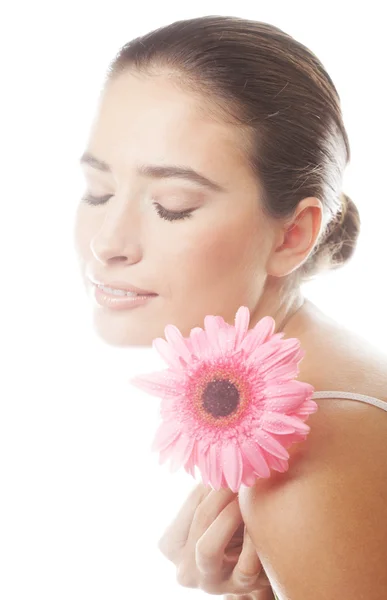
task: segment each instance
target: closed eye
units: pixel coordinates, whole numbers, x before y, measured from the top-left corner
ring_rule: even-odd
[[[194,209],[190,209],[183,211],[172,211],[166,210],[163,206],[156,202],[153,202],[154,205],[158,214],[161,218],[169,221],[180,220],[186,219],[191,217]]]
[[[82,201],[94,206],[106,203],[112,196],[113,195],[108,195],[99,197],[88,194],[82,197]]]
[[[159,217],[165,220],[171,221],[180,220],[186,219],[191,217],[194,209],[189,209],[182,211],[171,211],[164,208],[163,206],[156,202],[153,202],[153,204]],[[93,206],[101,205],[106,203],[113,195],[98,196],[94,196],[90,194],[85,195],[81,200]]]

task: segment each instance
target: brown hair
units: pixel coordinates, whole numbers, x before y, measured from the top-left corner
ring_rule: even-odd
[[[210,99],[215,109],[214,118],[220,112],[221,117],[238,125],[247,146],[246,156],[258,179],[262,193],[263,208],[268,215],[277,218],[292,218],[300,200],[307,197],[318,197],[324,208],[322,232],[310,256],[297,270],[297,278],[308,279],[325,268],[337,268],[346,262],[353,254],[360,228],[360,218],[356,206],[342,191],[343,172],[350,159],[349,142],[342,118],[339,95],[330,77],[319,60],[309,49],[281,30],[270,24],[233,17],[207,16],[174,22],[133,40],[122,47],[108,70],[107,81],[130,67],[147,74],[164,68],[174,76],[178,84]]]

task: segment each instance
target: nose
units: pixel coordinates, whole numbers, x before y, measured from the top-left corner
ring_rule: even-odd
[[[135,264],[141,260],[142,256],[142,250],[140,240],[140,228],[139,217],[133,209],[129,210],[127,206],[120,208],[116,206],[107,212],[102,226],[92,239],[90,245],[91,250],[96,259],[100,262],[104,264],[115,262]]]

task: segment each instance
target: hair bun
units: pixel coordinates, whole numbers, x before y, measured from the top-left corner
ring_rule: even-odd
[[[345,194],[341,193],[342,209],[332,223],[328,230],[328,234],[322,244],[325,250],[329,248],[330,260],[330,267],[334,269],[340,267],[350,259],[354,253],[357,241],[360,231],[361,222],[359,212],[354,202]]]

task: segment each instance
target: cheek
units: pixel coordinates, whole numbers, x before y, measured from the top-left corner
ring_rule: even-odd
[[[91,212],[89,208],[81,204],[80,204],[77,209],[74,220],[73,235],[74,245],[78,259],[82,262],[88,258],[91,252],[90,247],[90,243],[97,226],[96,219]]]
[[[263,260],[264,249],[261,241],[263,236],[257,230],[257,226],[252,224],[251,220],[244,218],[239,220],[218,222],[215,226],[208,223],[199,227],[193,222],[188,224],[179,230],[179,223],[176,224],[176,232],[171,226],[171,233],[165,241],[164,250],[165,263],[171,270],[172,278],[184,281],[189,285],[217,285],[223,280],[230,286],[230,277],[235,282],[250,278],[261,268],[260,264]]]

